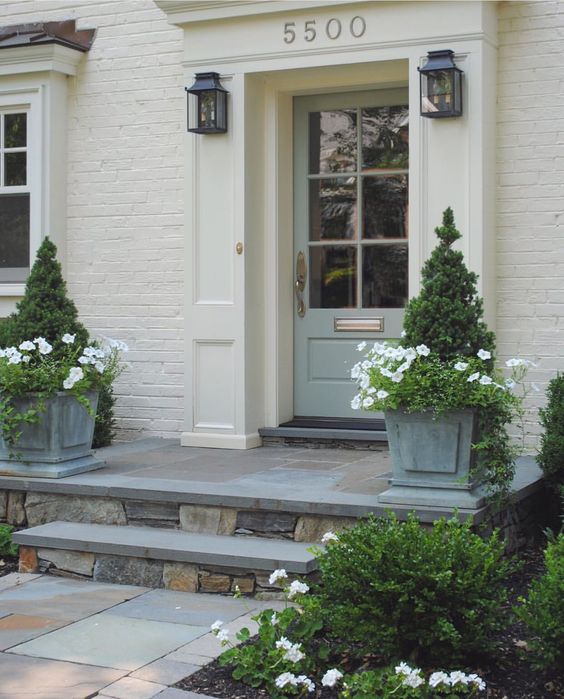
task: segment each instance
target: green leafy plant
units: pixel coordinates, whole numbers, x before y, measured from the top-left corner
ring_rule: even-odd
[[[531,584],[527,598],[521,600],[521,606],[517,607],[516,613],[525,623],[533,635],[529,645],[533,653],[533,665],[539,668],[562,668],[564,664],[564,533],[560,533],[554,540],[549,542],[545,552],[545,573]]]
[[[549,382],[547,392],[548,403],[546,407],[540,410],[540,421],[544,429],[541,439],[540,451],[538,457],[538,462],[544,474],[546,481],[551,489],[564,496],[564,374],[559,374]]]
[[[68,297],[66,283],[63,277],[61,265],[57,259],[57,247],[47,236],[38,249],[36,260],[27,279],[24,297],[17,305],[18,310],[0,323],[0,347],[19,346],[22,342],[37,337],[43,337],[52,347],[53,357],[65,356],[66,347],[60,338],[67,334],[74,335],[77,346],[86,347],[90,342],[88,331],[78,319],[78,311],[73,301]],[[113,438],[115,421],[113,411],[115,401],[110,384],[100,386],[100,392],[93,444],[97,447],[108,446]],[[24,417],[18,420],[25,421]]]
[[[462,236],[455,226],[453,211],[450,207],[444,211],[442,225],[434,230],[440,242],[422,268],[422,285],[420,294],[409,302],[405,309],[404,326],[406,343],[411,346],[425,344],[444,361],[463,356],[474,357],[481,348],[493,354],[495,349],[495,335],[487,327],[483,320],[483,300],[478,296],[476,285],[478,277],[465,266],[462,252],[454,250],[451,246]]]
[[[492,633],[502,625],[502,607],[507,598],[506,581],[510,565],[502,559],[503,545],[496,531],[486,540],[471,532],[471,525],[456,518],[437,520],[430,530],[425,530],[411,513],[406,522],[401,522],[393,515],[381,518],[371,517],[340,533],[338,541],[330,544],[325,552],[319,554],[321,581],[317,594],[320,608],[327,631],[340,648],[361,656],[372,653],[385,659],[414,658],[424,661],[454,662],[466,659],[469,654],[483,651],[490,647]]]
[[[339,696],[343,699],[408,699],[456,699],[483,696],[486,686],[484,682],[478,675],[455,671],[448,673],[441,671],[434,672],[426,679],[419,668],[412,668],[404,662],[394,668],[386,667],[376,671],[371,670],[358,673],[344,678],[343,683],[343,690]]]
[[[0,524],[0,556],[8,556],[13,557],[17,556],[18,550],[18,546],[12,542],[12,535],[14,530],[12,526],[5,524]]]

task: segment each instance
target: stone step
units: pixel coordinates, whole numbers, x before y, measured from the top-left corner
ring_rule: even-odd
[[[98,581],[159,587],[196,592],[231,592],[238,586],[244,594],[252,594],[274,588],[268,582],[269,572],[283,567],[291,577],[312,575],[317,566],[315,557],[308,551],[309,545],[291,541],[266,539],[254,537],[235,537],[186,533],[182,531],[143,527],[105,525],[56,521],[18,532],[14,536],[14,542],[20,545],[20,571],[25,572],[52,572],[90,577]]]

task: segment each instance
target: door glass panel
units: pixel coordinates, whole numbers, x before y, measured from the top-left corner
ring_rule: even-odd
[[[6,114],[4,118],[4,148],[12,148],[25,147],[27,143],[26,113],[19,114]]]
[[[388,106],[362,109],[362,169],[408,169],[409,145],[408,116],[409,111],[407,106]]]
[[[5,186],[26,186],[26,152],[11,152],[4,155],[4,182]]]
[[[357,286],[357,273],[356,269],[357,251],[355,246],[319,246],[310,248],[310,308],[354,308],[357,304],[356,290]]]
[[[316,241],[334,239],[355,239],[357,189],[355,177],[309,180],[309,201],[310,241]]]
[[[408,180],[407,175],[396,175],[392,176],[368,177],[363,178],[362,186],[363,190],[363,239],[389,238],[407,238],[408,232]]]
[[[29,269],[29,259],[30,255],[29,242],[29,228],[30,194],[17,194],[15,195],[0,195],[0,258],[0,281],[18,281],[25,280]]]
[[[406,244],[400,243],[399,244],[363,246],[362,281],[362,303],[364,308],[401,308],[406,305],[408,290],[408,249]]]
[[[337,111],[309,112],[309,174],[329,173],[356,170],[357,142],[357,110],[341,110]]]

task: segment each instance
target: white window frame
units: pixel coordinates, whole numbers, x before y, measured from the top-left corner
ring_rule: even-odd
[[[0,90],[0,114],[21,113],[26,112],[27,116],[27,181],[25,186],[18,186],[0,187],[0,194],[7,194],[30,193],[30,222],[29,227],[30,257],[29,264],[31,268],[41,241],[42,229],[44,225],[43,214],[45,208],[42,181],[42,174],[43,166],[42,161],[41,92],[39,87],[35,89],[22,89]],[[23,295],[25,288],[25,282],[4,282],[0,281],[0,297],[5,296],[13,297]]]

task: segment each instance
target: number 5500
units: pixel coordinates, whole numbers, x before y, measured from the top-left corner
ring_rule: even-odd
[[[330,18],[322,25],[317,25],[316,20],[308,20],[304,22],[303,29],[303,39],[307,42],[313,42],[318,36],[318,30],[325,33],[326,37],[331,40],[335,40],[339,38],[343,32],[343,24],[339,18]],[[366,32],[366,22],[364,18],[360,16],[354,16],[345,28],[353,38],[360,38]],[[286,22],[284,25],[284,42],[291,45],[296,39],[297,33],[296,22]]]

